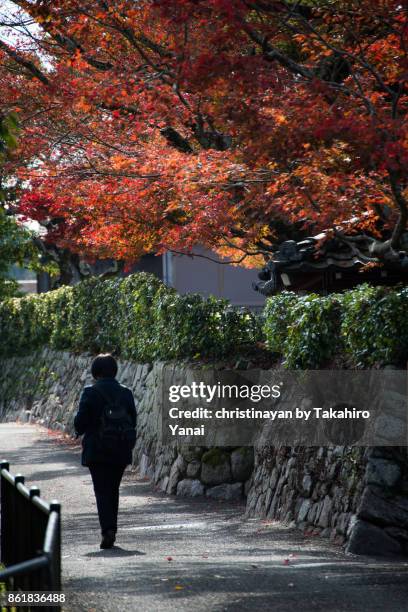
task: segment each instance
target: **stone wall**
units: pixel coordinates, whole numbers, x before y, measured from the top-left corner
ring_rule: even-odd
[[[261,447],[256,449],[255,456],[252,448],[226,448],[178,447],[176,442],[163,446],[159,442],[162,370],[165,364],[157,363],[151,365],[120,362],[119,380],[133,389],[138,405],[138,436],[133,463],[163,491],[182,496],[206,495],[214,498],[239,499],[247,495],[247,516],[252,517],[266,517],[296,525],[308,533],[325,537],[345,546],[350,552],[368,554],[408,554],[408,477],[406,449],[389,448],[313,447]],[[32,421],[73,435],[73,419],[82,387],[90,381],[89,370],[92,357],[45,350],[27,357],[7,360],[0,363],[0,419]],[[175,365],[175,376],[182,376],[184,367]]]
[[[406,449],[341,447],[327,448],[303,447],[293,448],[262,448],[256,451],[254,474],[247,501],[247,515],[252,517],[259,516],[295,524],[307,534],[326,537],[339,544],[344,544],[349,552],[360,554],[387,555],[408,554],[408,481]]]

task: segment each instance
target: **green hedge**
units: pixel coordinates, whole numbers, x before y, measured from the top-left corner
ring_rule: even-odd
[[[342,334],[345,350],[351,356],[356,364],[362,366],[369,366],[394,363],[406,366],[408,359],[408,287],[391,288],[383,287],[372,287],[368,285],[364,285],[352,291],[345,293],[342,297],[343,308],[342,325]]]
[[[144,362],[160,359],[223,358],[254,346],[265,337],[267,349],[290,368],[316,368],[328,366],[340,355],[352,367],[364,368],[392,363],[403,365],[408,359],[408,287],[391,288],[363,285],[342,294],[300,296],[286,291],[267,300],[261,328],[260,318],[247,311],[232,309],[226,301],[213,298],[205,299],[196,294],[180,295],[153,276],[143,272],[125,277],[111,280],[90,279],[73,287],[64,287],[49,293],[5,300],[0,303],[0,357],[22,355],[45,346],[61,350],[98,352],[109,351],[126,358]]]
[[[365,284],[339,295],[321,296],[313,293],[303,297],[287,291],[268,299],[265,311],[264,331],[268,349],[283,357],[288,368],[316,368],[329,364],[334,357],[341,355],[347,360],[350,366],[360,368],[393,364],[405,365],[408,360],[408,287],[374,287]]]
[[[125,358],[146,362],[158,359],[219,358],[227,356],[260,339],[261,327],[258,318],[248,311],[231,309],[227,301],[214,298],[205,299],[196,294],[180,295],[153,276],[145,273],[140,273],[124,278],[110,280],[90,279],[73,287],[64,287],[48,293],[6,300],[0,304],[0,357],[20,355],[45,346],[61,350],[100,352],[110,351]]]

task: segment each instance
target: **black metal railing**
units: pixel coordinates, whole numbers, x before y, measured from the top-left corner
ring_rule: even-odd
[[[61,543],[60,504],[55,501],[47,503],[40,496],[40,491],[38,487],[27,488],[24,483],[24,477],[20,474],[13,476],[9,470],[9,463],[3,460],[0,464],[0,499],[1,515],[0,538],[0,561],[6,568],[0,572],[0,583],[6,583],[6,591],[39,592],[61,592]],[[60,610],[60,606],[51,605],[41,609],[52,611]],[[30,606],[26,604],[20,609],[31,610]]]

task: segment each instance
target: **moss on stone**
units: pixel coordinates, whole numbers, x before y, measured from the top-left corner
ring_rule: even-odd
[[[225,463],[229,463],[229,455],[225,452],[219,448],[213,448],[206,452],[202,457],[202,462],[212,467],[216,467]]]
[[[253,447],[239,447],[234,451],[244,457],[249,457],[253,456]]]

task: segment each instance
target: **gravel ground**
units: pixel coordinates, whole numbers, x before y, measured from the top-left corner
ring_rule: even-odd
[[[120,522],[117,545],[113,550],[99,550],[99,528],[90,477],[87,469],[80,466],[78,445],[65,441],[37,426],[8,423],[0,425],[0,455],[10,462],[13,473],[23,473],[29,486],[37,484],[46,499],[56,498],[63,504],[63,583],[68,602],[64,610],[102,612],[120,611],[161,612],[181,612],[298,611],[404,611],[408,611],[408,563],[404,561],[353,557],[317,538],[305,538],[297,532],[275,522],[243,519],[244,506],[204,500],[174,498],[155,491],[150,484],[127,470],[121,487]]]

